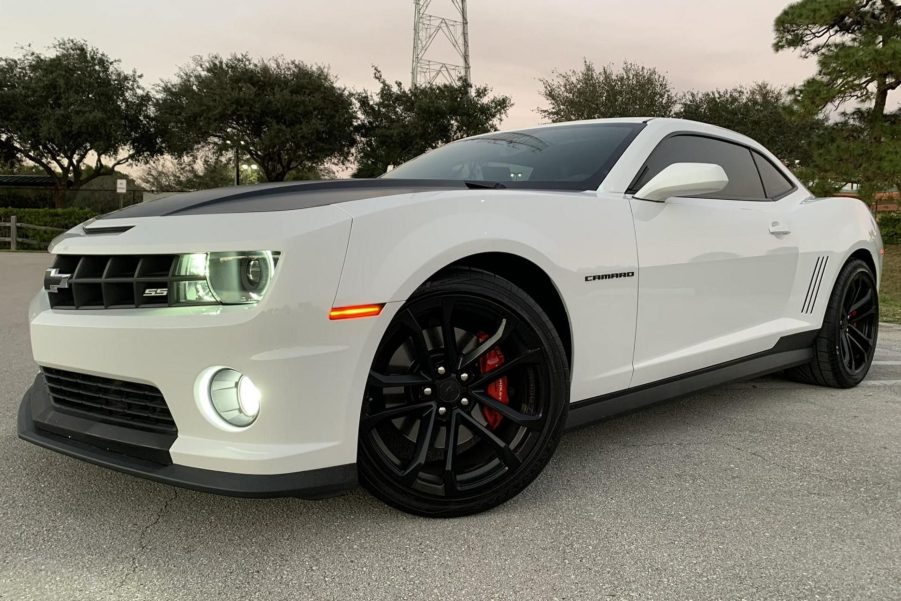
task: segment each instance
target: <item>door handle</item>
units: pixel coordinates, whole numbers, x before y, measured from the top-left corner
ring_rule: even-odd
[[[773,235],[783,235],[791,233],[791,230],[788,224],[777,220],[775,220],[770,222],[769,229],[769,233]]]

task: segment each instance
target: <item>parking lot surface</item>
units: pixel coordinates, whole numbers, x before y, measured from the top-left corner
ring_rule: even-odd
[[[476,599],[901,599],[901,327],[882,325],[876,363],[864,385],[849,391],[809,387],[773,377],[724,386],[568,433],[546,471],[521,496],[486,514],[455,520],[426,520],[395,512],[361,491],[326,501],[232,499],[178,489],[106,470],[29,445],[15,437],[15,417],[20,398],[35,375],[25,318],[28,301],[40,285],[47,254],[0,254],[0,599]]]

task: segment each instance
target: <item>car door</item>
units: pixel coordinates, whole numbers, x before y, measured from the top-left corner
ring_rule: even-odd
[[[675,134],[664,139],[651,154],[629,191],[633,193],[667,166],[679,162],[713,163],[722,166],[729,178],[729,185],[718,193],[696,198],[672,198],[662,203],[631,198],[639,261],[639,293],[632,387],[647,384],[770,349],[786,326],[783,319],[795,278],[799,252],[788,218],[791,203],[778,201],[795,187],[766,194],[756,160],[764,160],[770,169],[780,170],[754,151],[733,141],[699,135]]]

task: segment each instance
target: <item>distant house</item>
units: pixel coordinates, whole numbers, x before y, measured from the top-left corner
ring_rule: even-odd
[[[53,177],[42,175],[8,175],[0,174],[0,188],[47,188],[51,189],[55,187],[57,181]]]
[[[40,208],[53,206],[53,193],[56,183],[54,178],[44,175],[12,175],[0,174],[0,207],[25,208]]]
[[[874,196],[876,203],[875,212],[887,212],[898,211],[901,204],[901,193],[895,189],[882,192],[877,192]],[[851,183],[844,186],[841,191],[837,192],[835,196],[840,196],[859,199],[859,185]]]

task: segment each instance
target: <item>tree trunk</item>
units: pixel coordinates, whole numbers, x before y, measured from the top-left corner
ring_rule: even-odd
[[[54,208],[60,209],[65,208],[67,187],[65,180],[61,182],[57,181],[53,190],[52,197]]]
[[[262,170],[267,182],[280,182],[285,180],[287,173],[284,169],[279,166],[271,165],[260,165],[260,169]]]
[[[871,114],[871,123],[874,128],[878,128],[882,125],[889,92],[885,76],[880,76],[877,80],[877,86],[874,105]]]

